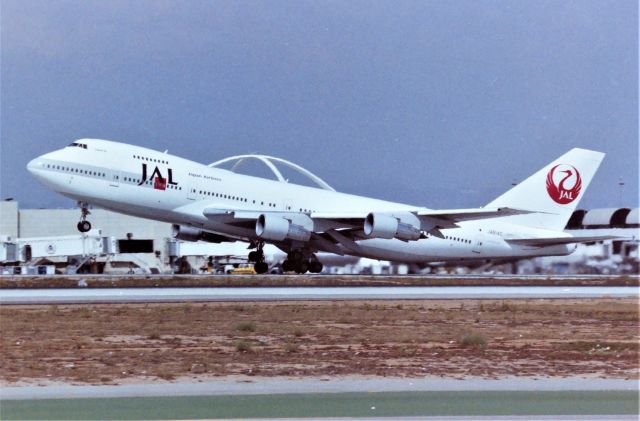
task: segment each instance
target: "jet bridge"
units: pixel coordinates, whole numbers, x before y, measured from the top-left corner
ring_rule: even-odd
[[[26,268],[44,260],[53,261],[72,258],[75,262],[74,264],[66,267],[73,272],[73,268],[78,268],[91,259],[101,255],[117,253],[117,244],[114,238],[101,236],[100,230],[94,230],[87,234],[66,236],[18,238],[5,237],[0,240],[0,264],[11,266]],[[22,270],[12,273],[29,273]]]
[[[100,230],[93,230],[88,233],[68,236],[17,238],[5,237],[0,239],[0,265],[8,269],[13,266],[14,271],[3,270],[2,273],[27,274],[37,264],[45,260],[58,266],[64,264],[66,273],[74,273],[84,265],[90,262],[91,270],[104,270],[113,273],[130,273],[134,272],[151,273],[159,273],[164,270],[162,263],[153,253],[144,253],[148,250],[147,239],[137,243],[132,240],[118,240],[114,237],[102,236]]]
[[[92,256],[117,252],[116,240],[112,237],[103,237],[98,229],[98,232],[93,231],[84,235],[79,235],[48,237],[14,238],[6,237],[0,241],[0,263],[29,263],[48,258],[72,256]]]

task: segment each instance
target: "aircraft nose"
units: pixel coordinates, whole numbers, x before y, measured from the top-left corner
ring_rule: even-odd
[[[28,171],[32,174],[34,174],[36,170],[40,167],[42,163],[40,157],[38,157],[28,162],[28,163],[26,167]]]
[[[39,179],[45,175],[45,163],[47,156],[43,155],[35,158],[27,163],[26,168],[31,175]]]

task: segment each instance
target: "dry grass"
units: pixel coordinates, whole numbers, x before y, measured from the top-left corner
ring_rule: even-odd
[[[464,335],[460,342],[462,347],[467,347],[482,348],[487,345],[487,340],[483,335],[475,333]]]
[[[120,287],[186,287],[197,286],[201,287],[272,286],[436,286],[495,286],[499,285],[526,286],[640,286],[639,278],[632,276],[624,276],[609,278],[581,277],[560,279],[554,277],[529,279],[503,277],[497,278],[486,277],[478,278],[445,278],[435,275],[429,275],[408,277],[398,276],[329,275],[320,277],[312,277],[284,275],[272,275],[204,276],[181,275],[171,276],[124,276],[117,279],[88,275],[81,275],[89,288],[99,287],[103,288]],[[0,288],[76,288],[80,277],[53,276],[22,276],[18,277],[2,276],[0,280]]]
[[[251,321],[245,321],[243,322],[238,323],[235,325],[235,329],[242,332],[254,332],[256,329],[256,323]]]
[[[620,378],[638,377],[639,338],[638,301],[631,299],[541,300],[479,301],[475,300],[343,302],[207,303],[9,306],[0,306],[0,380],[9,382],[25,379],[45,379],[95,383],[113,383],[122,379],[145,377],[170,379],[185,376],[219,376],[239,374],[278,375],[344,375],[348,374],[410,376],[437,375],[456,377],[468,375],[497,376],[564,376],[572,374],[595,375]],[[464,339],[470,332],[485,340],[485,347],[480,340]]]
[[[245,353],[248,352],[253,352],[253,349],[251,345],[248,341],[244,340],[240,340],[235,343],[235,347],[236,351]]]
[[[292,342],[287,342],[284,346],[284,350],[289,353],[291,353],[298,352],[298,351],[300,348],[301,347],[297,344]]]

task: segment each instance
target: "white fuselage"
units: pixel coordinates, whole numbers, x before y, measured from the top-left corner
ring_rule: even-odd
[[[131,145],[101,140],[88,140],[85,147],[71,146],[40,156],[29,163],[28,168],[42,183],[64,196],[103,208],[130,215],[200,228],[211,232],[246,240],[256,239],[255,229],[212,221],[203,214],[203,208],[238,209],[265,212],[298,212],[306,214],[328,212],[358,212],[411,211],[425,208],[239,174],[226,170],[205,165],[169,154]],[[542,237],[550,235],[547,231],[511,223],[506,217],[458,223],[459,228],[441,230],[445,238],[432,236],[416,241],[403,241],[396,239],[374,239],[358,240],[359,251],[345,250],[345,254],[353,254],[371,258],[408,262],[463,261],[569,254],[575,249],[574,245],[559,245],[547,247],[532,247],[509,244],[505,239],[525,237]],[[157,186],[158,177],[165,181]]]

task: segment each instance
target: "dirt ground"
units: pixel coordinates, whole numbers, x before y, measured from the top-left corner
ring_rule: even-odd
[[[637,299],[559,299],[555,300],[468,300],[297,302],[64,305],[0,306],[0,383],[55,381],[102,384],[161,379],[203,379],[228,375],[297,376],[371,375],[376,376],[441,376],[451,378],[470,376],[497,378],[505,376],[570,376],[581,375],[611,378],[639,378],[639,308]]]
[[[436,275],[403,276],[395,275],[386,276],[368,275],[331,275],[309,276],[279,275],[162,275],[104,276],[87,274],[70,276],[0,276],[0,289],[51,288],[78,288],[78,283],[82,281],[86,288],[192,287],[260,287],[323,286],[327,287],[384,286],[640,286],[640,278],[636,276],[595,277],[578,275],[569,277],[545,276],[524,277],[520,276],[512,276],[444,277]]]

